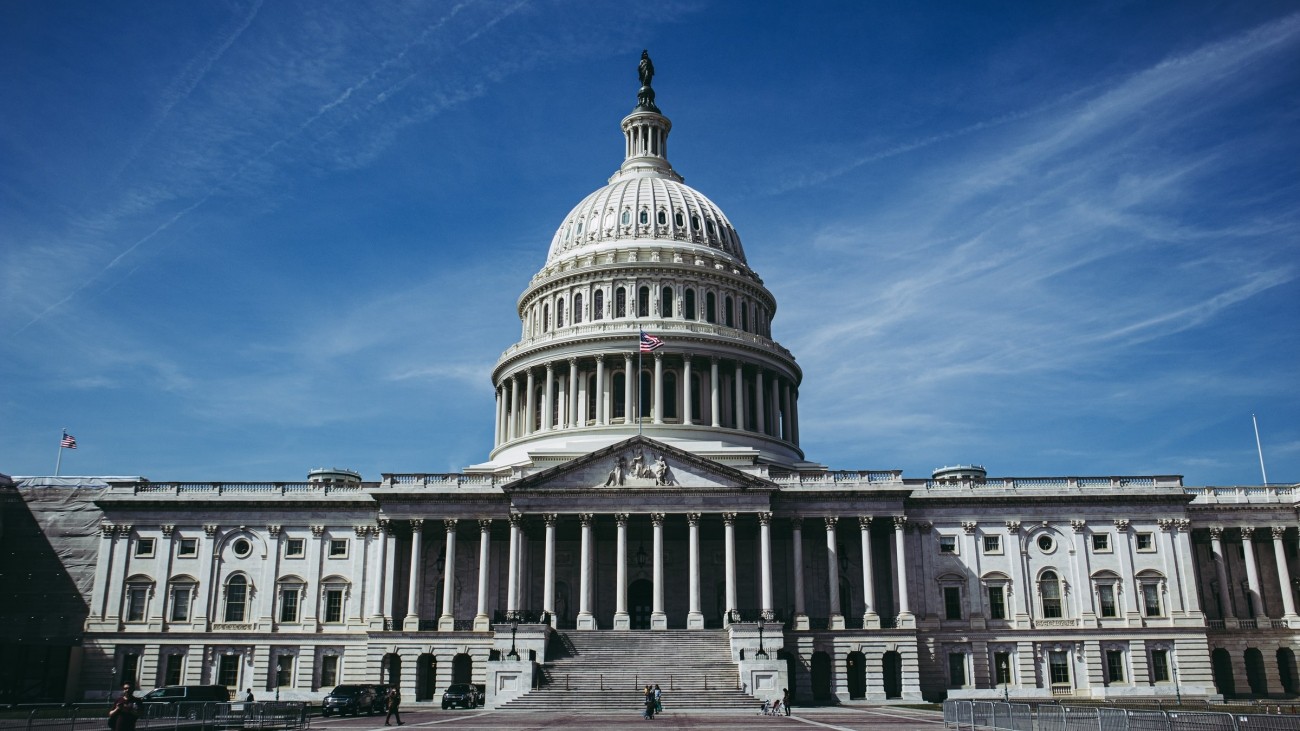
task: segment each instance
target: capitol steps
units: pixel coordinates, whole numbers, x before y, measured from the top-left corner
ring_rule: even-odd
[[[642,711],[644,685],[660,684],[666,713],[676,709],[755,709],[760,702],[738,689],[739,676],[736,664],[731,660],[729,640],[725,630],[607,630],[556,633],[546,661],[539,670],[538,688],[502,706],[506,710],[633,713]]]

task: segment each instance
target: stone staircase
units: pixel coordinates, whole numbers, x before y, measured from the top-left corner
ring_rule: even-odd
[[[725,630],[602,630],[557,632],[553,637],[538,678],[538,688],[500,707],[512,711],[640,713],[643,708],[644,685],[660,684],[665,713],[680,709],[757,709],[761,703],[738,689],[738,668],[730,657],[729,640]]]

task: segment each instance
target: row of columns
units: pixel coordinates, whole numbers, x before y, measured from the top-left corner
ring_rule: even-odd
[[[594,513],[578,514],[581,526],[578,629],[597,629],[594,608]],[[652,526],[652,629],[667,629],[667,618],[664,609],[664,513],[650,514]],[[689,539],[688,628],[704,628],[700,597],[700,513],[687,513]],[[616,513],[616,572],[614,630],[631,627],[627,605],[627,513]],[[510,515],[506,611],[513,616],[521,610],[520,578],[523,514]],[[775,618],[772,587],[771,513],[756,513],[759,524],[760,564],[760,601],[763,618]],[[843,629],[845,625],[839,602],[837,516],[823,517],[826,538],[831,629]],[[454,577],[457,519],[446,519],[445,564],[442,613],[438,620],[439,631],[455,630],[454,603]],[[402,626],[407,630],[419,630],[422,530],[424,519],[414,519],[407,613]],[[866,627],[879,627],[872,566],[870,533],[874,517],[862,516],[858,519],[861,536]],[[725,566],[725,599],[728,618],[737,607],[735,523],[738,513],[723,513]],[[542,514],[545,525],[543,611],[555,615],[555,530],[560,514]],[[488,629],[487,602],[491,519],[479,520],[480,536],[478,598],[475,631]],[[906,516],[893,516],[899,617],[910,617],[905,546]],[[802,518],[792,518],[796,629],[807,629],[802,552]],[[382,592],[376,592],[376,612],[382,602]]]
[[[1254,552],[1253,535],[1266,529],[1250,526],[1240,527],[1247,581],[1247,590],[1255,616],[1238,618],[1265,620],[1269,619],[1263,600],[1259,570]],[[1295,600],[1283,540],[1287,529],[1283,526],[1274,526],[1270,528],[1284,614],[1283,619],[1296,618]],[[1211,545],[1214,565],[1222,600],[1223,617],[1237,616],[1231,598],[1231,587],[1227,580],[1226,560],[1223,550],[1222,536],[1225,528],[1221,526],[1210,527]]]
[[[606,368],[606,356],[598,355],[595,359],[595,414],[588,413],[587,371],[579,369],[579,358],[568,358],[567,376],[563,375],[563,363],[545,363],[545,385],[538,405],[534,367],[506,376],[496,389],[496,416],[495,441],[497,445],[534,433],[537,424],[533,416],[540,405],[540,431],[580,428],[593,420],[598,427],[613,423],[613,400],[619,396],[609,391],[615,371]],[[755,389],[754,418],[758,433],[798,444],[797,386],[787,377],[776,371],[765,379],[766,368],[753,366],[750,381]],[[694,355],[682,354],[681,380],[672,397],[680,399],[681,423],[691,424],[703,415],[693,413],[692,385]],[[735,428],[745,430],[747,422],[746,363],[734,360],[732,408]],[[652,403],[651,416],[653,424],[664,424],[664,353],[653,353]],[[711,427],[721,428],[721,358],[709,356],[710,411]],[[630,423],[638,407],[635,388],[636,378],[625,377],[622,397],[624,406],[623,423]],[[623,354],[622,374],[634,374],[632,353]]]

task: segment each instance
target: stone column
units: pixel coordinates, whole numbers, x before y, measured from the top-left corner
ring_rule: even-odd
[[[624,424],[629,424],[634,423],[635,416],[637,411],[634,407],[634,392],[633,387],[634,383],[639,383],[640,373],[633,371],[632,360],[631,354],[624,354],[624,361],[625,385],[624,392],[625,410]]]
[[[717,357],[710,357],[710,385],[711,425],[714,429],[720,427],[720,401],[719,378],[719,366]]]
[[[438,621],[438,631],[453,631],[454,629],[455,549],[457,519],[446,519],[443,521],[446,529],[445,570],[444,569],[442,612]]]
[[[522,515],[513,514],[509,516],[510,527],[509,532],[509,545],[506,611],[509,618],[516,615],[519,609],[519,587],[520,559],[519,552],[522,521]]]
[[[388,559],[392,537],[391,525],[387,519],[378,519],[378,549],[375,553],[375,561],[372,569],[375,577],[372,590],[372,604],[368,627],[373,630],[384,630],[384,599],[387,585],[392,579],[392,572],[387,567]]]
[[[408,610],[403,622],[403,631],[419,631],[420,598],[422,590],[422,557],[421,552],[423,519],[414,519],[410,521],[411,527],[411,564],[409,576],[408,605]]]
[[[519,400],[519,381],[517,375],[512,375],[510,379],[511,385],[510,414],[510,425],[509,430],[511,439],[516,438],[521,435]]]
[[[615,514],[617,535],[616,542],[616,576],[615,599],[615,612],[613,622],[613,629],[620,630],[630,629],[630,618],[627,608],[627,528],[628,514],[624,513]]]
[[[658,351],[653,352],[654,366],[653,405],[653,424],[663,424],[663,354]]]
[[[894,516],[896,553],[899,594],[898,598],[899,608],[898,627],[910,627],[914,618],[909,608],[908,585],[908,565],[905,553],[905,532],[907,520],[906,516]]]
[[[760,530],[760,564],[761,612],[764,619],[770,621],[775,619],[772,595],[771,546],[771,539],[770,526],[773,514],[765,512],[758,514]]]
[[[557,427],[554,420],[555,406],[554,364],[548,361],[545,366],[546,376],[546,380],[543,397],[542,424],[542,431],[549,431]]]
[[[577,619],[577,629],[582,630],[593,630],[598,628],[591,608],[592,584],[592,527],[594,515],[589,513],[579,514],[581,525],[579,611]]]
[[[780,410],[779,389],[780,376],[774,374],[770,381],[769,390],[770,407],[767,433],[774,437],[780,437],[780,421],[779,414]]]
[[[792,386],[790,402],[791,408],[791,442],[798,447],[800,441],[799,434],[798,401],[798,392],[797,387]]]
[[[480,530],[480,541],[478,579],[477,610],[474,622],[474,631],[488,631],[490,627],[490,620],[487,614],[488,584],[490,561],[490,534],[492,522],[490,519],[480,519],[478,523]]]
[[[830,621],[830,629],[843,629],[845,625],[844,617],[841,612],[840,601],[838,551],[836,528],[838,518],[834,516],[829,516],[824,518],[826,537],[828,568],[828,594]]]
[[[687,622],[688,629],[704,629],[704,619],[701,611],[700,592],[699,522],[701,517],[699,513],[691,513],[687,515],[689,535],[689,607]]]
[[[784,441],[792,441],[792,436],[791,427],[792,423],[791,412],[791,391],[789,383],[782,379],[781,388],[782,411],[781,428],[781,436]]]
[[[756,431],[761,434],[767,434],[766,421],[765,417],[766,413],[764,401],[765,397],[764,390],[763,368],[757,367],[755,377],[755,407]]]
[[[651,629],[660,630],[667,629],[666,615],[664,611],[664,576],[663,553],[663,526],[665,515],[661,513],[651,514],[653,542],[653,561],[652,578],[653,586],[651,624]]]
[[[722,516],[724,524],[725,583],[726,617],[724,621],[728,625],[731,621],[732,611],[736,609],[736,575],[734,522],[736,518],[736,513],[724,513]]]
[[[605,381],[605,367],[603,354],[596,356],[596,393],[595,397],[596,411],[595,420],[598,425],[603,426],[608,424],[608,409],[606,388]]]
[[[1240,528],[1243,544],[1248,586],[1256,620],[1266,620],[1268,616],[1263,603],[1256,557],[1253,548],[1253,535],[1255,528],[1248,526]]]
[[[802,517],[795,517],[790,520],[792,535],[792,558],[794,577],[794,630],[808,630],[810,626],[806,612],[802,541]]]
[[[495,389],[495,412],[494,435],[494,447],[501,443],[502,414],[503,402],[501,389],[499,387]]]
[[[879,628],[880,624],[875,598],[871,543],[871,532],[872,516],[859,516],[862,562],[863,560],[862,576],[864,592],[864,628]]]
[[[534,419],[535,407],[535,379],[532,367],[527,370],[526,383],[526,412],[524,415],[524,425],[523,434],[527,435],[533,433],[535,421]]]
[[[692,355],[688,353],[683,356],[683,376],[681,392],[682,392],[682,423],[688,425],[692,423],[694,418],[692,402],[693,401],[692,366]]]
[[[738,430],[745,430],[745,424],[743,366],[742,362],[736,361],[735,366],[733,387],[734,397],[734,402],[733,406],[735,422],[735,428]]]
[[[1277,567],[1280,593],[1283,602],[1284,614],[1283,618],[1289,621],[1296,618],[1295,605],[1289,569],[1283,542],[1286,530],[1285,526],[1274,526],[1271,530],[1273,541],[1273,545]]]
[[[566,427],[573,428],[581,426],[579,422],[579,381],[578,358],[569,358],[570,366],[568,384],[569,406],[565,421]]]
[[[553,629],[556,625],[554,592],[555,582],[555,530],[558,514],[543,514],[545,527],[544,540],[544,568],[542,609],[546,616],[546,621]]]
[[[1201,605],[1197,583],[1199,579],[1194,562],[1194,552],[1190,542],[1191,520],[1186,518],[1175,520],[1175,531],[1173,535],[1176,561],[1179,568],[1183,606],[1186,613],[1200,618],[1204,616],[1203,609]]]
[[[1114,524],[1116,531],[1116,545],[1114,549],[1118,557],[1119,561],[1122,584],[1122,595],[1123,609],[1129,621],[1135,622],[1140,620],[1140,612],[1138,604],[1139,587],[1135,581],[1132,563],[1132,542],[1130,528],[1130,521],[1126,519],[1115,519]]]
[[[1232,588],[1228,581],[1226,570],[1226,557],[1223,551],[1222,538],[1223,526],[1214,526],[1209,529],[1216,576],[1219,586],[1219,591],[1221,610],[1221,618],[1233,621],[1235,629],[1236,615],[1233,602]]]

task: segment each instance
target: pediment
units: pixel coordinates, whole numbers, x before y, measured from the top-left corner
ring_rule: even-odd
[[[771,482],[644,436],[635,436],[552,468],[534,474],[510,484],[505,489],[509,492],[524,490],[589,490],[593,491],[711,489],[776,489]]]

